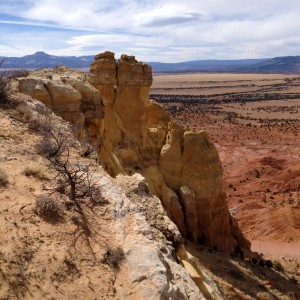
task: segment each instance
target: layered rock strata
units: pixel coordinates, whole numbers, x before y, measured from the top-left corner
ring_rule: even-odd
[[[160,198],[168,215],[177,225],[183,235],[197,242],[203,242],[211,246],[216,246],[221,250],[231,251],[237,243],[238,231],[233,225],[225,201],[225,197],[222,187],[222,172],[217,150],[210,141],[207,133],[203,131],[199,132],[191,131],[175,123],[158,103],[149,100],[149,90],[152,83],[152,72],[150,66],[136,61],[134,56],[122,55],[120,59],[116,60],[113,52],[106,52],[96,56],[91,65],[89,76],[76,72],[72,75],[70,69],[65,69],[67,76],[61,73],[59,68],[53,71],[52,77],[45,71],[41,70],[33,72],[29,77],[19,79],[19,90],[43,102],[64,118],[73,121],[77,118],[81,118],[91,140],[97,147],[100,160],[107,172],[112,175],[140,173],[145,177],[152,193]],[[102,114],[102,102],[104,114]]]
[[[91,134],[94,141],[98,140],[97,146],[99,145],[101,140],[101,136],[97,135],[98,129],[101,125],[101,121],[104,115],[102,97],[98,90],[88,82],[86,74],[63,66],[60,66],[54,69],[41,69],[31,72],[29,76],[18,78],[18,90],[22,93],[30,96],[42,102],[56,114],[60,116],[64,119],[71,122],[90,129],[89,131]]]

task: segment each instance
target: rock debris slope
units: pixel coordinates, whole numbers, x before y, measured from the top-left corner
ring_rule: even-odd
[[[88,133],[89,138],[97,148],[100,160],[106,171],[113,176],[120,174],[131,175],[135,173],[140,173],[145,177],[151,192],[160,198],[168,215],[176,224],[183,235],[197,242],[202,242],[210,246],[215,246],[225,251],[232,251],[237,244],[248,247],[231,218],[225,200],[225,195],[222,188],[222,170],[217,150],[210,141],[207,133],[203,131],[197,132],[188,130],[172,121],[164,109],[156,102],[149,100],[149,90],[152,83],[152,72],[150,66],[136,61],[134,56],[122,55],[120,59],[116,60],[113,52],[104,52],[96,56],[90,67],[90,74],[86,74],[63,67],[59,67],[53,70],[38,70],[33,72],[26,78],[19,78],[18,88],[20,92],[27,94],[43,102],[61,116],[70,121],[79,123]]]

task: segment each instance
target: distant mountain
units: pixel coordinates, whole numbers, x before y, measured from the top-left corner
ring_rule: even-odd
[[[251,72],[264,73],[275,73],[296,74],[300,74],[300,56],[287,56],[285,57],[277,57],[272,59],[266,60],[257,64],[250,66],[249,69]]]
[[[237,73],[275,73],[296,74],[300,74],[300,56],[288,56],[282,57],[260,59],[225,60],[201,60],[173,63],[149,62],[152,67],[154,73],[186,73],[201,72],[222,73],[226,72]],[[77,57],[73,56],[58,56],[50,55],[44,52],[37,52],[34,54],[21,57],[1,57],[4,58],[3,68],[18,68],[33,69],[46,67],[51,68],[60,65],[64,65],[73,68],[81,69],[82,68],[89,68],[90,63],[94,60],[94,55]]]
[[[4,68],[20,68],[31,69],[42,68],[46,67],[49,68],[53,68],[59,65],[64,65],[73,68],[87,68],[94,59],[94,55],[90,56],[82,56],[78,57],[72,56],[58,56],[50,55],[44,52],[37,52],[31,55],[27,55],[23,57],[17,58],[19,57],[4,57],[0,58],[0,60],[4,58],[4,62],[2,66]]]
[[[155,72],[163,72],[161,73],[168,72],[224,72],[236,70],[263,62],[267,61],[269,59],[246,59],[242,60],[201,60],[184,62],[176,63],[170,63],[150,62],[152,67]]]
[[[286,57],[281,57],[261,59],[228,60],[202,60],[186,62],[176,63],[162,63],[154,62],[150,63],[155,73],[184,73],[201,72],[222,73],[226,72],[233,73],[260,73],[295,74],[300,74],[300,56],[288,56]]]

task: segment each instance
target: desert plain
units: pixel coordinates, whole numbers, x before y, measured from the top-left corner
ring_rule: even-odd
[[[294,261],[300,260],[300,142],[299,138],[300,130],[300,75],[260,74],[158,74],[154,76],[154,82],[152,86],[150,98],[161,103],[177,122],[196,130],[204,130],[208,132],[211,140],[218,150],[222,164],[224,177],[223,185],[227,196],[227,202],[231,213],[235,218],[244,234],[252,243],[251,249],[271,258]]]

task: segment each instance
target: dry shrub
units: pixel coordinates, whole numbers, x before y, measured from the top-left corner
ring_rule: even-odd
[[[48,180],[49,178],[47,173],[43,166],[39,164],[35,163],[30,163],[30,164],[26,166],[23,172],[24,175],[27,176],[32,176],[39,179],[44,180]]]
[[[8,102],[9,98],[9,80],[5,73],[4,72],[0,72],[0,104],[5,104]],[[0,69],[4,61],[4,59],[3,58],[0,62]]]
[[[51,121],[53,117],[52,115],[52,111],[43,104],[41,103],[35,103],[35,104],[30,111],[29,111],[25,109],[22,110],[26,112],[21,112],[23,115],[23,119],[28,122],[28,125],[29,129],[40,133],[44,131],[45,131],[49,130],[48,126],[49,127],[52,121]]]
[[[81,198],[82,199],[88,198],[94,204],[104,204],[100,188],[98,185],[99,178],[91,171],[89,164],[82,163],[72,159],[72,151],[78,151],[80,145],[76,140],[74,133],[68,127],[56,124],[51,118],[47,118],[47,122],[41,131],[41,137],[36,146],[37,152],[47,160],[47,166],[55,175],[57,182],[57,186],[56,191],[63,194],[68,194],[70,200],[76,201],[76,205],[80,205],[77,199]]]
[[[36,213],[41,216],[50,219],[58,219],[62,218],[63,210],[61,204],[56,200],[47,195],[41,195],[36,197]]]
[[[0,169],[0,187],[6,187],[8,184],[9,183],[7,173],[2,169]]]
[[[34,249],[29,244],[26,240],[21,246],[17,244],[14,247],[11,252],[7,252],[5,253],[0,251],[0,287],[5,290],[5,286],[8,286],[7,295],[2,298],[1,295],[1,288],[0,291],[0,299],[24,299],[28,291],[28,287],[30,284],[30,279],[33,274],[29,270],[34,253]]]
[[[21,77],[27,77],[29,73],[28,70],[24,69],[18,69],[20,70],[15,70],[11,72],[10,71],[9,78],[11,79],[15,79]]]
[[[125,259],[125,255],[123,249],[119,247],[115,248],[108,247],[105,254],[103,260],[102,258],[102,263],[108,264],[111,268],[115,270],[119,270],[121,262]]]
[[[284,272],[284,268],[280,262],[278,261],[274,261],[274,268],[275,270],[280,272]]]
[[[74,147],[76,138],[73,133],[68,127],[56,124],[55,121],[51,115],[46,115],[43,124],[40,124],[39,129],[41,136],[39,141],[36,146],[37,152],[42,156],[48,159],[47,160],[66,155],[68,155],[69,150]]]
[[[268,165],[275,169],[279,170],[283,170],[283,166],[286,161],[285,159],[278,159],[271,157],[264,157],[259,161],[264,165]]]

